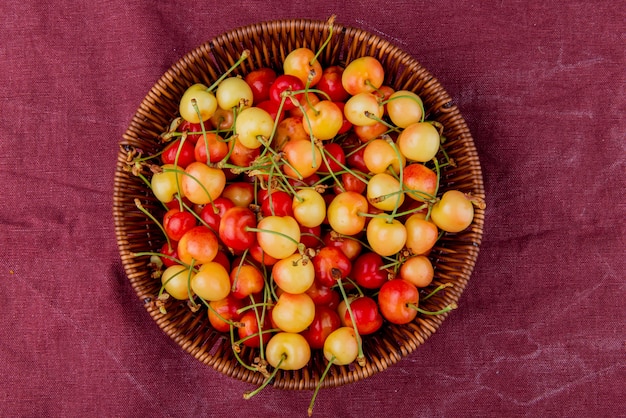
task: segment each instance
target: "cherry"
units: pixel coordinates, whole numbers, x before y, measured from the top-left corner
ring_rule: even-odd
[[[316,276],[322,286],[332,287],[339,280],[344,279],[350,274],[352,266],[350,261],[346,255],[338,248],[325,246],[312,258],[315,269]]]
[[[366,252],[358,257],[353,263],[352,276],[360,287],[368,289],[379,289],[388,279],[388,272],[383,268],[384,262],[381,256],[374,252]]]

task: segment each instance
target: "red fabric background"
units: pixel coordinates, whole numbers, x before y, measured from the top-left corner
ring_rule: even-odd
[[[152,84],[187,51],[232,28],[265,20],[298,17],[322,19],[336,13],[339,23],[368,30],[402,47],[435,74],[458,104],[474,136],[484,173],[487,204],[484,238],[476,268],[458,308],[428,342],[394,367],[361,382],[320,393],[315,416],[373,417],[378,416],[616,416],[626,410],[625,260],[625,76],[626,12],[623,2],[463,1],[423,2],[287,2],[283,1],[207,2],[108,0],[97,2],[6,0],[0,4],[0,191],[0,315],[0,416],[304,416],[311,392],[285,392],[269,388],[247,402],[241,396],[251,386],[221,375],[186,354],[156,326],[137,299],[124,275],[116,246],[112,215],[112,189],[118,143],[135,111]]]

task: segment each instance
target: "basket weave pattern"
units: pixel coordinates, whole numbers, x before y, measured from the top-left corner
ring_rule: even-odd
[[[162,314],[154,303],[160,289],[160,281],[152,278],[147,257],[134,257],[135,252],[158,250],[165,241],[159,228],[136,208],[134,201],[137,197],[148,211],[157,211],[161,206],[141,180],[126,171],[128,146],[139,148],[148,153],[157,152],[161,146],[158,139],[178,112],[178,101],[188,86],[198,82],[210,85],[239,58],[243,50],[248,49],[252,54],[234,73],[241,75],[266,65],[280,71],[282,61],[291,50],[303,46],[316,51],[329,35],[327,22],[304,20],[288,20],[261,23],[236,29],[215,38],[185,55],[163,75],[144,98],[123,137],[114,180],[113,208],[116,237],[124,269],[135,292],[159,327],[188,353],[221,373],[246,382],[261,384],[265,378],[259,373],[251,371],[240,365],[232,352],[229,337],[211,329],[205,309],[193,313],[183,301],[178,305],[168,305],[167,314]],[[484,199],[481,168],[472,137],[461,114],[439,82],[411,56],[387,41],[362,30],[334,24],[333,37],[318,59],[323,66],[341,64],[362,56],[374,56],[382,62],[386,75],[385,85],[416,92],[423,100],[428,120],[438,121],[444,126],[445,150],[457,165],[442,168],[440,192],[454,188]],[[363,347],[367,361],[365,365],[333,366],[321,387],[333,387],[360,380],[385,369],[413,351],[435,332],[448,314],[436,316],[418,316],[412,323],[401,326],[385,324],[378,333],[364,338]],[[473,224],[463,233],[443,236],[430,254],[435,270],[433,286],[453,282],[453,286],[425,301],[422,308],[435,311],[458,301],[467,284],[475,264],[482,236],[484,211],[477,208]],[[326,365],[321,352],[315,352],[308,366],[299,371],[279,371],[273,382],[274,387],[284,389],[314,389]],[[242,346],[240,357],[249,364],[258,352]]]

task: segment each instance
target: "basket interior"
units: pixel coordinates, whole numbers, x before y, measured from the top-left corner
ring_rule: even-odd
[[[219,36],[203,44],[180,59],[159,79],[141,103],[122,138],[115,175],[113,207],[116,237],[124,269],[136,294],[158,326],[187,352],[202,362],[231,377],[255,384],[261,384],[265,378],[259,373],[251,371],[240,365],[232,352],[229,336],[215,331],[210,327],[205,308],[193,314],[183,301],[178,306],[168,305],[167,314],[162,314],[154,303],[160,288],[160,281],[152,279],[147,257],[134,257],[134,252],[155,251],[164,243],[161,231],[135,207],[134,199],[139,199],[147,210],[156,210],[161,206],[142,181],[126,170],[129,146],[139,148],[148,153],[156,152],[160,147],[158,138],[178,112],[178,101],[188,86],[198,82],[210,85],[237,60],[244,49],[248,49],[252,56],[234,72],[242,75],[254,69],[266,66],[281,71],[281,62],[292,49],[305,46],[317,50],[329,35],[328,23],[303,19],[266,22],[239,28]],[[445,150],[456,163],[456,167],[446,166],[441,173],[441,192],[452,187],[484,199],[483,182],[479,160],[470,132],[461,114],[439,82],[410,55],[387,41],[360,29],[345,27],[335,23],[332,38],[319,58],[323,66],[343,64],[355,58],[368,55],[379,59],[387,72],[385,83],[395,88],[414,91],[423,99],[427,119],[440,122],[444,126]],[[380,332],[364,338],[363,347],[367,361],[365,365],[333,366],[323,382],[321,387],[334,387],[359,380],[385,369],[413,351],[435,332],[448,314],[436,316],[418,316],[414,322],[401,326],[385,324]],[[459,299],[468,282],[476,261],[482,236],[484,210],[476,209],[473,224],[463,233],[443,235],[430,254],[435,271],[433,286],[451,282],[453,286],[427,300],[422,306],[429,310],[438,310]],[[318,383],[326,364],[321,352],[314,352],[309,365],[300,371],[280,371],[272,383],[274,387],[284,389],[313,389]],[[249,364],[258,353],[254,350],[243,347],[240,356]]]

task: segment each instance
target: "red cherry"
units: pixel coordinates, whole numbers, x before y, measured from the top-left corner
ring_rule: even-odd
[[[352,276],[358,285],[364,288],[371,289],[379,289],[388,279],[388,275],[387,271],[381,268],[384,264],[382,257],[378,254],[374,252],[366,252],[358,257],[354,262],[352,272]]]
[[[312,258],[316,275],[321,285],[331,287],[336,284],[337,280],[344,279],[350,274],[351,268],[351,263],[347,256],[338,248],[325,246]]]
[[[183,168],[195,161],[195,156],[194,152],[195,148],[193,143],[187,140],[183,142],[179,139],[177,139],[165,147],[161,156],[162,164],[173,164],[177,163],[178,167]],[[178,154],[178,159],[176,159]]]

